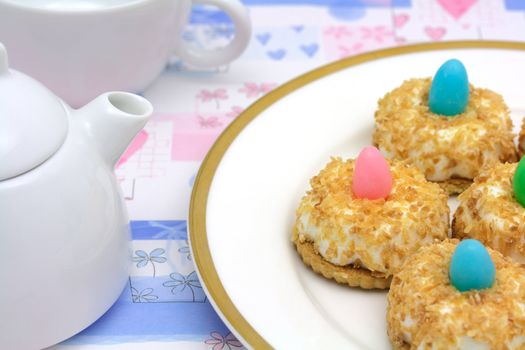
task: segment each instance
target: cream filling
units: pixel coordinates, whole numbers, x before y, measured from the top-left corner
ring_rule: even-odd
[[[415,321],[409,316],[407,316],[402,322],[401,320],[401,324],[403,328],[404,329],[402,333],[404,341],[410,344],[412,341],[412,333],[405,330],[411,328],[415,325]]]
[[[300,220],[302,227],[300,233],[309,241],[318,243],[319,253],[328,261],[336,265],[343,266],[353,264],[358,262],[363,263],[362,258],[356,251],[353,254],[344,256],[343,252],[352,241],[356,247],[366,247],[366,242],[358,236],[349,233],[353,225],[347,225],[343,227],[343,230],[346,234],[346,240],[341,241],[334,235],[330,235],[327,237],[321,237],[321,228],[310,224],[309,213],[305,213],[300,216]],[[381,250],[375,249],[370,249],[368,252],[372,258],[374,265],[385,265],[381,257]],[[327,251],[332,241],[337,242],[337,254],[335,258],[331,257],[328,257]]]
[[[452,350],[490,350],[490,346],[486,343],[477,341],[468,336],[463,336],[458,338],[456,343],[456,347],[452,348],[446,348]],[[440,340],[432,340],[428,341],[424,339],[421,344],[417,348],[417,350],[428,350],[429,348],[425,346],[430,342],[433,346],[429,349],[435,350],[439,350],[445,348],[442,346],[449,346],[448,342],[445,344],[441,344]]]
[[[480,128],[474,132],[471,131],[472,125],[463,125],[440,130],[436,130],[429,128],[422,128],[418,132],[434,135],[434,139],[427,141],[416,148],[412,148],[408,153],[411,162],[425,173],[428,180],[433,181],[444,181],[453,178],[458,178],[473,179],[479,173],[479,167],[477,162],[458,161],[454,166],[450,166],[448,157],[434,153],[435,140],[439,140],[440,144],[448,144],[452,145],[454,139],[462,136],[455,136],[459,133],[463,134],[468,132],[470,139],[465,143],[460,143],[459,147],[454,144],[454,150],[456,154],[466,155],[473,152],[478,152],[472,148],[486,135],[486,129]],[[482,157],[485,163],[492,161],[499,161],[499,157],[502,151],[499,146],[489,149],[482,150]],[[390,138],[385,138],[385,142],[389,145],[382,145],[381,150],[390,158],[395,158],[397,154],[395,151],[389,152],[385,149],[396,150],[395,146]],[[430,175],[428,169],[435,169]],[[506,117],[503,115],[498,118],[502,120]]]
[[[429,236],[421,239],[417,232],[408,229],[404,230],[404,235],[393,234],[391,226],[387,223],[383,223],[374,231],[369,233],[376,238],[380,234],[392,238],[381,244],[371,245],[369,240],[364,237],[352,233],[353,224],[346,225],[342,227],[345,239],[340,239],[337,233],[325,230],[324,235],[320,227],[310,223],[310,217],[309,213],[304,213],[299,217],[300,226],[299,233],[308,241],[317,243],[320,255],[326,260],[335,265],[343,266],[355,264],[373,271],[388,272],[387,263],[381,256],[386,245],[409,246],[413,247],[419,245],[430,244],[433,239]],[[402,214],[404,219],[408,221],[409,204],[399,203],[399,210]],[[336,256],[328,256],[327,252],[332,242],[336,242],[337,250]],[[366,251],[370,259],[364,259],[359,255],[358,251]],[[355,246],[355,250],[349,254],[347,247],[353,244]],[[399,261],[391,261],[392,265],[402,263]],[[325,226],[321,222],[320,226]]]
[[[522,152],[523,151],[525,150],[525,138],[524,138],[520,140],[519,143],[519,148]]]
[[[476,201],[476,210],[479,214],[480,218],[475,220],[472,211],[466,206],[462,206],[463,210],[461,216],[461,220],[465,223],[468,229],[470,223],[471,228],[464,232],[468,234],[471,232],[475,233],[476,228],[475,221],[480,220],[487,223],[499,231],[505,230],[505,220],[499,216],[484,209],[484,207],[480,205],[480,201]],[[506,193],[505,191],[499,187],[494,185],[481,185],[477,191],[483,192],[487,189],[488,195],[497,198]],[[516,263],[525,264],[525,257],[517,248],[511,249],[506,248],[507,250],[507,256],[511,257]],[[519,242],[518,242],[512,246],[515,247],[524,243],[525,243],[525,237],[522,237]],[[492,242],[493,248],[498,250],[500,248],[496,242]]]
[[[449,348],[450,344],[447,339],[445,344],[443,339],[423,339],[417,348],[419,350],[428,350],[427,344],[432,344],[431,349],[439,350],[444,348],[462,350],[490,350],[489,344],[475,340],[468,336],[458,336],[455,342],[456,346],[452,348]],[[417,326],[416,322],[408,315],[401,323],[403,329],[402,333],[404,341],[411,345],[412,342],[412,333],[409,329]],[[509,349],[517,349],[523,342],[520,343],[520,339],[515,340],[509,344]],[[445,314],[450,312],[450,307],[443,307],[440,313]]]
[[[421,350],[428,350],[427,344],[432,344],[431,349],[442,349],[473,350],[489,350],[490,348],[489,344],[481,341],[475,340],[471,337],[466,335],[460,335],[462,336],[457,336],[454,342],[455,346],[451,347],[448,339],[444,339],[426,338],[421,341],[417,348]],[[412,344],[414,332],[419,326],[409,313],[405,318],[401,320],[401,329],[403,340],[409,344]],[[505,342],[506,348],[513,350],[523,349],[525,345],[525,335],[517,335],[509,341]],[[448,320],[454,328],[460,329],[459,325],[455,322],[452,315],[452,307],[448,304],[443,304],[440,309],[439,312],[442,318]],[[521,313],[525,312],[525,304],[519,301],[515,301],[515,306]],[[520,288],[520,284],[516,282],[516,288]],[[504,318],[501,322],[506,322]]]
[[[507,345],[509,349],[513,350],[516,349],[522,349],[525,345],[525,337],[524,335],[521,335],[514,337]]]
[[[459,347],[458,348],[462,350],[490,350],[490,346],[486,343],[478,341],[475,340],[468,336],[462,336],[464,337],[460,337],[458,343]]]
[[[431,342],[432,346],[430,349],[435,350],[443,349],[445,345],[446,349],[457,350],[490,350],[491,348],[487,343],[475,340],[468,336],[462,336],[457,338],[455,347],[450,348],[448,343],[443,344],[438,340],[423,340],[416,350],[428,350],[427,344]],[[520,335],[513,338],[511,342],[506,343],[508,350],[515,350],[522,349],[525,344],[525,336]],[[412,337],[409,334],[408,337]]]
[[[449,158],[444,155],[432,155],[432,159],[428,159],[428,154],[432,154],[434,146],[434,140],[430,140],[422,144],[421,148],[409,150],[409,155],[412,161],[418,168],[423,169],[434,168],[434,172],[428,175],[427,179],[433,181],[443,181],[455,177],[470,179],[474,178],[477,174],[479,170],[477,166],[466,162],[459,162],[454,166],[449,166]],[[458,127],[434,131],[424,127],[422,131],[430,133],[435,133],[435,138],[440,140],[440,143],[451,144],[458,133],[464,133],[467,126]],[[462,144],[454,149],[457,154],[467,154],[472,152],[472,144],[478,143],[481,138],[485,135],[486,131],[480,128],[476,133],[469,133],[473,139],[466,144]],[[499,160],[499,153],[495,150],[483,150],[483,158],[487,160],[490,159]],[[434,159],[437,159],[437,163],[434,163]]]

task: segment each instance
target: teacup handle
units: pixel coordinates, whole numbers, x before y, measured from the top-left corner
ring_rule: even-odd
[[[178,41],[175,47],[175,54],[185,62],[198,67],[209,68],[213,68],[230,62],[239,56],[248,45],[251,35],[251,24],[246,7],[238,0],[192,0],[192,5],[200,4],[201,5],[213,5],[220,8],[228,14],[234,23],[235,29],[235,33],[233,39],[227,46],[214,50],[207,50],[192,46],[181,38]]]

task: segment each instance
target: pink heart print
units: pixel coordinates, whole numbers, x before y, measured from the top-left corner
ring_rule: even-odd
[[[446,28],[442,27],[432,27],[428,26],[424,28],[425,33],[433,40],[436,41],[442,39],[443,37],[446,33]]]
[[[404,26],[409,19],[409,15],[407,14],[399,14],[394,16],[394,26],[398,28],[400,28]]]
[[[466,13],[478,0],[438,0],[438,2],[446,12],[456,19],[458,19]]]

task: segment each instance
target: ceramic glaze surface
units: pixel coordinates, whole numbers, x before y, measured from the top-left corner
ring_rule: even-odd
[[[0,172],[0,181],[19,175],[34,168],[52,156],[62,144],[66,136],[68,124],[67,115],[62,103],[46,88],[29,77],[19,72],[8,69],[8,55],[0,42],[0,157],[1,161]]]
[[[151,113],[151,105],[141,97],[125,93],[110,93],[101,96],[80,110],[74,111],[65,106],[69,116],[69,127],[65,141],[53,156],[36,168],[19,176],[0,182],[0,254],[11,263],[0,266],[0,278],[9,288],[0,288],[0,344],[11,349],[31,349],[47,347],[65,339],[87,327],[105,312],[119,296],[128,276],[129,255],[128,248],[129,232],[127,215],[113,171],[114,164],[132,138],[142,127]],[[21,276],[32,275],[31,285],[19,280]]]
[[[2,234],[0,252],[10,263],[0,269],[0,278],[10,288],[0,288],[0,343],[7,349],[36,349],[54,344],[76,333],[89,325],[104,313],[120,294],[128,276],[128,222],[115,179],[110,166],[104,164],[96,151],[80,133],[77,125],[72,125],[67,139],[62,148],[36,171],[0,183],[0,218]],[[31,286],[19,277],[31,275]]]
[[[456,57],[474,72],[476,84],[494,89],[503,95],[512,113],[515,132],[519,130],[525,106],[520,82],[525,81],[525,70],[515,70],[525,59],[525,52],[521,50],[475,48],[436,50],[451,43],[439,43],[430,51],[416,51],[424,47],[397,48],[381,53],[367,53],[312,72],[277,89],[249,108],[231,124],[217,141],[201,166],[195,184],[189,227],[194,261],[209,298],[237,334],[256,349],[263,348],[261,338],[274,349],[357,349],[390,350],[392,346],[387,335],[386,314],[386,291],[366,291],[339,285],[321,277],[304,264],[290,241],[297,205],[308,188],[310,178],[319,172],[330,157],[355,158],[363,148],[370,145],[374,124],[373,114],[379,98],[408,78],[425,76],[451,57]],[[456,209],[457,200],[453,197],[448,201],[452,213]],[[482,69],[489,61],[502,70]],[[404,54],[391,56],[396,50],[406,50]],[[476,47],[487,44],[475,42]],[[207,250],[213,265],[207,259]],[[213,278],[213,268],[217,278]]]
[[[153,111],[151,104],[142,97],[122,92],[112,92],[101,95],[80,110],[73,110],[34,80],[14,70],[7,68],[7,54],[0,44],[0,130],[7,136],[0,139],[0,153],[6,161],[0,165],[0,254],[7,263],[0,265],[0,280],[6,287],[0,289],[0,340],[2,349],[38,349],[50,346],[72,336],[99,318],[118,298],[128,277],[129,254],[128,249],[129,232],[127,214],[113,170],[115,163],[133,138],[142,128]],[[30,284],[19,276],[31,276]]]
[[[186,63],[201,67],[216,67],[230,62],[243,52],[250,40],[251,28],[247,11],[239,0],[113,0],[109,1],[95,0],[69,1],[62,0],[26,1],[0,0],[0,40],[10,52],[11,66],[39,80],[73,107],[80,107],[105,91],[118,90],[137,92],[143,90],[157,77],[174,53]],[[182,39],[182,34],[187,23],[192,4],[204,4],[216,6],[223,10],[231,17],[235,27],[235,36],[227,46],[213,51],[204,50],[188,44]],[[34,63],[38,56],[38,64]]]
[[[77,0],[73,1],[69,0],[6,0],[18,5],[23,6],[32,7],[38,9],[50,9],[59,11],[80,10],[78,11],[97,9],[101,9],[124,5],[136,2],[139,0]]]

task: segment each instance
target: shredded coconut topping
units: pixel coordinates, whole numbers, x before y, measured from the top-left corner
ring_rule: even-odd
[[[517,163],[509,163],[505,164],[497,164],[490,168],[483,169],[479,176],[475,178],[474,183],[458,197],[460,203],[454,215],[453,230],[453,236],[459,238],[474,238],[486,245],[499,251],[503,254],[511,257],[517,262],[525,264],[525,209],[515,200],[512,183]]]
[[[375,114],[375,126],[373,142],[392,159],[407,160],[421,170],[427,179],[434,181],[444,181],[455,178],[472,179],[476,176],[481,168],[490,163],[497,161],[516,161],[516,150],[513,142],[512,123],[508,108],[500,95],[489,90],[471,87],[469,101],[464,113],[451,117],[436,115],[429,110],[427,101],[432,78],[425,79],[412,79],[404,82],[401,86],[386,94],[378,103],[378,109]]]
[[[417,250],[420,246],[447,238],[449,226],[449,211],[446,194],[438,185],[428,182],[418,170],[401,162],[389,162],[393,180],[392,191],[386,200],[382,199],[372,200],[354,198],[351,188],[355,160],[344,161],[340,158],[333,158],[322,171],[311,179],[311,188],[303,198],[297,210],[295,229],[301,242],[308,241],[314,243],[314,248],[324,259],[333,264],[341,266],[352,265],[390,276],[398,270],[405,257]]]
[[[460,292],[450,284],[448,273],[451,257],[459,240],[453,239],[423,247],[416,253],[407,258],[400,273],[394,275],[388,296],[387,319],[389,336],[395,349],[523,349],[525,344],[525,311],[523,305],[525,298],[525,269],[496,251],[487,248],[496,268],[496,281],[490,289]]]

